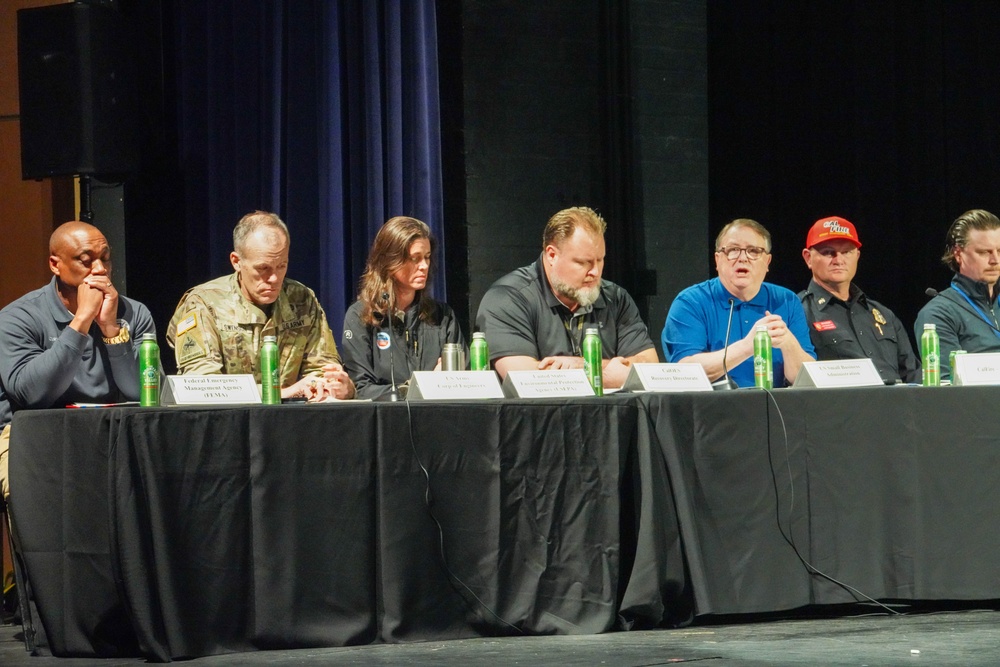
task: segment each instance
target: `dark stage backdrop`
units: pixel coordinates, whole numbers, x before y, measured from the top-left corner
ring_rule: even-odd
[[[932,1],[791,3],[776,0],[748,3],[708,2],[711,238],[728,218],[749,216],[763,222],[776,238],[770,280],[800,291],[810,278],[801,256],[807,229],[819,217],[838,213],[856,223],[863,246],[856,282],[873,297],[889,305],[911,328],[927,287],[946,288],[951,275],[940,262],[947,225],[964,211],[980,207],[1000,214],[1000,154],[1000,42],[995,38],[1000,19],[1000,2]]]
[[[408,212],[429,222],[443,245],[442,164],[448,201],[450,302],[461,313],[475,314],[481,294],[494,278],[535,258],[543,220],[564,205],[586,203],[609,213],[611,193],[626,214],[610,216],[643,243],[620,252],[639,270],[656,272],[655,293],[647,296],[650,332],[657,341],[667,308],[680,288],[714,274],[710,242],[731,217],[753,216],[774,232],[775,250],[769,280],[799,290],[809,281],[801,253],[807,226],[823,215],[840,214],[857,223],[864,244],[857,283],[910,324],[925,301],[924,289],[945,287],[951,275],[939,262],[946,225],[974,206],[999,212],[1000,48],[992,29],[1000,23],[1000,3],[951,0],[817,3],[629,0],[628,4],[467,0],[453,3],[340,0],[179,2],[122,3],[142,15],[140,54],[147,136],[137,185],[126,199],[130,295],[151,304],[161,331],[183,289],[228,270],[231,228],[242,214],[257,207],[276,209],[293,228],[292,275],[317,289],[335,330],[355,289],[371,236],[388,215]],[[613,141],[633,151],[627,168],[598,147]],[[444,296],[444,248],[439,248],[435,294]],[[616,91],[629,96],[616,115],[604,113]],[[612,63],[621,87],[596,86]],[[438,135],[446,139],[442,162]]]
[[[428,222],[438,240],[437,261],[444,257],[436,24],[434,0],[341,0],[232,0],[228,1],[165,3],[171,13],[172,42],[165,43],[175,58],[178,131],[188,249],[187,270],[190,285],[232,270],[228,260],[232,229],[241,216],[256,209],[276,211],[290,227],[292,238],[289,275],[316,290],[338,339],[345,308],[353,301],[372,237],[384,221],[395,215],[410,215]],[[436,271],[432,292],[444,296],[444,271]]]

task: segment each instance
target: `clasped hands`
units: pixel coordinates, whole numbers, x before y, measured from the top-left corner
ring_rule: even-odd
[[[73,317],[78,326],[72,327],[85,334],[92,322],[96,322],[105,337],[112,338],[118,335],[120,327],[117,322],[118,298],[118,293],[109,276],[105,274],[94,274],[84,278],[77,288],[77,307]]]
[[[331,363],[323,366],[322,372],[313,372],[303,377],[294,384],[282,389],[282,398],[304,398],[310,402],[319,402],[330,399],[344,400],[353,398],[355,394],[355,388],[353,382],[340,364]]]

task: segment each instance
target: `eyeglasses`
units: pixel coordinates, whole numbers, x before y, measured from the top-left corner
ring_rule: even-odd
[[[753,261],[757,260],[767,253],[766,248],[752,246],[746,247],[731,246],[720,248],[715,252],[724,254],[728,260],[733,261],[737,260],[743,252],[747,255],[748,260]]]

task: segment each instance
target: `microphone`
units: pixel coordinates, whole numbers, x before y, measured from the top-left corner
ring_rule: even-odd
[[[987,320],[980,314],[966,304],[956,298],[952,298],[947,294],[943,294],[932,288],[926,288],[925,293],[928,297],[933,298],[940,296],[943,298],[948,300],[974,316],[977,320],[985,323],[996,332],[1000,333],[1000,329],[992,323]]]
[[[722,364],[723,366],[723,377],[712,384],[714,390],[730,390],[736,388],[735,382],[730,379],[726,365],[726,361],[728,352],[728,347],[730,339],[731,324],[735,305],[735,301],[731,296],[728,301],[729,305],[729,310],[726,335],[724,344]]]
[[[381,297],[386,309],[386,315],[388,323],[387,332],[389,336],[390,377],[391,383],[391,389],[381,400],[391,402],[398,402],[400,398],[394,375],[394,360],[393,349],[395,345],[393,338],[392,308],[389,303],[390,296],[388,292],[383,292]]]

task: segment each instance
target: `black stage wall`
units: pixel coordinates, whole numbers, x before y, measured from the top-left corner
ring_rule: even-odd
[[[750,216],[762,221],[776,236],[770,280],[801,290],[810,277],[800,256],[808,224],[822,216],[839,213],[857,224],[863,245],[857,283],[911,324],[926,300],[925,287],[945,288],[951,275],[940,262],[947,225],[965,210],[982,207],[1000,215],[998,147],[1000,136],[996,113],[1000,99],[1000,46],[994,36],[1000,22],[1000,3],[935,1],[789,3],[776,0],[750,3],[708,2],[711,229],[733,216]]]
[[[483,293],[497,277],[538,258],[544,224],[553,213],[568,206],[589,205],[609,221],[606,277],[624,285],[633,294],[655,337],[659,334],[670,300],[682,287],[705,278],[708,201],[708,158],[706,16],[704,0],[652,1],[547,2],[468,0],[458,3],[439,3],[439,13],[459,16],[462,28],[460,53],[455,40],[441,41],[442,63],[461,57],[465,179],[445,184],[464,193],[468,248],[468,313],[473,320]],[[460,314],[467,304],[452,304]]]
[[[800,254],[806,228],[818,217],[836,212],[858,223],[864,244],[858,283],[909,322],[915,318],[927,286],[945,287],[949,276],[938,260],[947,223],[973,206],[999,211],[996,108],[1000,108],[1000,54],[989,28],[1000,23],[1000,3],[946,2],[749,3],[652,0],[536,3],[525,0],[442,0],[438,5],[448,243],[445,261],[453,306],[473,319],[482,293],[496,277],[535,258],[544,220],[564,205],[589,204],[604,213],[615,230],[609,233],[609,277],[634,289],[656,340],[670,302],[682,287],[713,275],[710,241],[724,222],[737,215],[757,218],[772,230],[776,242],[770,280],[798,290],[809,279]],[[199,92],[181,89],[172,72],[175,54],[163,52],[170,39],[174,0],[120,4],[138,18],[141,123],[140,172],[125,186],[130,295],[149,304],[162,330],[182,291],[197,281],[186,274],[188,245],[184,238],[183,156],[176,155],[175,99]]]

